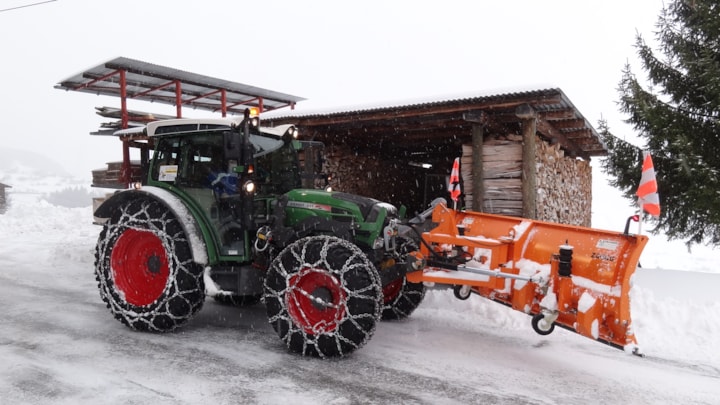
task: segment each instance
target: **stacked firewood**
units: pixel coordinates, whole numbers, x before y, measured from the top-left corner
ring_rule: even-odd
[[[336,190],[369,196],[375,194],[373,191],[377,191],[377,182],[383,178],[386,170],[381,168],[381,163],[376,155],[355,153],[348,147],[344,145],[333,145],[326,150],[325,160],[323,170],[332,177],[331,186]]]
[[[559,144],[552,145],[538,140],[536,152],[537,162],[537,175],[536,179],[537,191],[537,219],[566,224],[585,226],[591,226],[592,178],[592,171],[589,161],[577,159],[566,156]]]

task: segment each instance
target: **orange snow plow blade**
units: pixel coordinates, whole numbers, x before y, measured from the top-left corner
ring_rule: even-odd
[[[588,228],[510,217],[449,209],[443,204],[438,204],[432,212],[432,222],[438,224],[435,228],[422,234],[423,242],[419,252],[414,253],[417,261],[414,269],[422,269],[407,274],[408,281],[450,285],[458,298],[464,299],[474,293],[531,315],[533,329],[540,334],[549,334],[556,325],[609,345],[639,354],[631,323],[629,294],[631,281],[642,251],[648,240],[646,236],[625,234]]]

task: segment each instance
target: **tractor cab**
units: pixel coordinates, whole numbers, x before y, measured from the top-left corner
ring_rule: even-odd
[[[256,229],[269,221],[275,197],[302,186],[298,150],[302,145],[294,140],[295,127],[288,125],[275,128],[264,128],[241,117],[241,119],[183,119],[156,121],[148,124],[145,130],[148,137],[155,146],[153,157],[149,160],[146,184],[166,189],[179,196],[203,223],[207,241],[212,241],[220,260],[245,261],[249,259],[251,245],[247,235],[253,235]]]

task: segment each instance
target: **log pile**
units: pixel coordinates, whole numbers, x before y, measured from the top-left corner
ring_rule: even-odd
[[[126,188],[128,184],[121,179],[122,161],[118,161],[114,162],[108,162],[106,167],[100,169],[92,170],[92,183],[93,187],[110,188]],[[142,167],[140,161],[133,160],[130,167],[131,173],[131,177],[130,182],[141,182],[143,175]]]
[[[552,145],[538,140],[536,149],[537,173],[537,217],[541,220],[589,227],[591,223],[592,176],[591,166],[588,161],[566,157],[559,144]]]
[[[344,144],[325,144],[323,171],[332,176],[331,185],[334,190],[365,196],[391,203],[396,206],[405,205],[409,213],[417,212],[426,208],[428,203],[437,196],[441,196],[449,200],[447,192],[447,183],[451,162],[436,165],[437,169],[447,174],[437,175],[430,171],[410,165],[408,160],[380,153],[376,148],[356,151]]]
[[[334,190],[378,198],[384,197],[387,193],[382,190],[394,187],[388,184],[388,175],[397,173],[398,168],[389,168],[375,154],[355,152],[345,145],[335,144],[325,150],[324,171],[332,176],[331,185]]]

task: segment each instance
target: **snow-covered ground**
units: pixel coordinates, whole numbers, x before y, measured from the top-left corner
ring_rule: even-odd
[[[599,404],[717,404],[720,392],[720,273],[683,271],[694,267],[692,254],[683,259],[688,267],[675,270],[643,268],[636,273],[632,308],[638,341],[647,357],[640,358],[562,330],[545,337],[533,333],[527,316],[478,297],[459,302],[449,291],[431,291],[419,309],[405,322],[381,322],[372,341],[348,358],[332,360],[305,359],[287,352],[267,322],[262,305],[244,309],[221,306],[210,300],[196,318],[180,331],[163,335],[134,332],[114,320],[100,299],[93,273],[93,250],[100,227],[91,224],[91,207],[66,208],[46,202],[47,192],[76,185],[65,177],[39,179],[0,171],[0,181],[9,185],[10,207],[0,220],[0,404],[192,404],[281,403],[304,404],[471,404],[545,404],[568,403]],[[644,262],[663,262],[663,257],[642,258]]]

